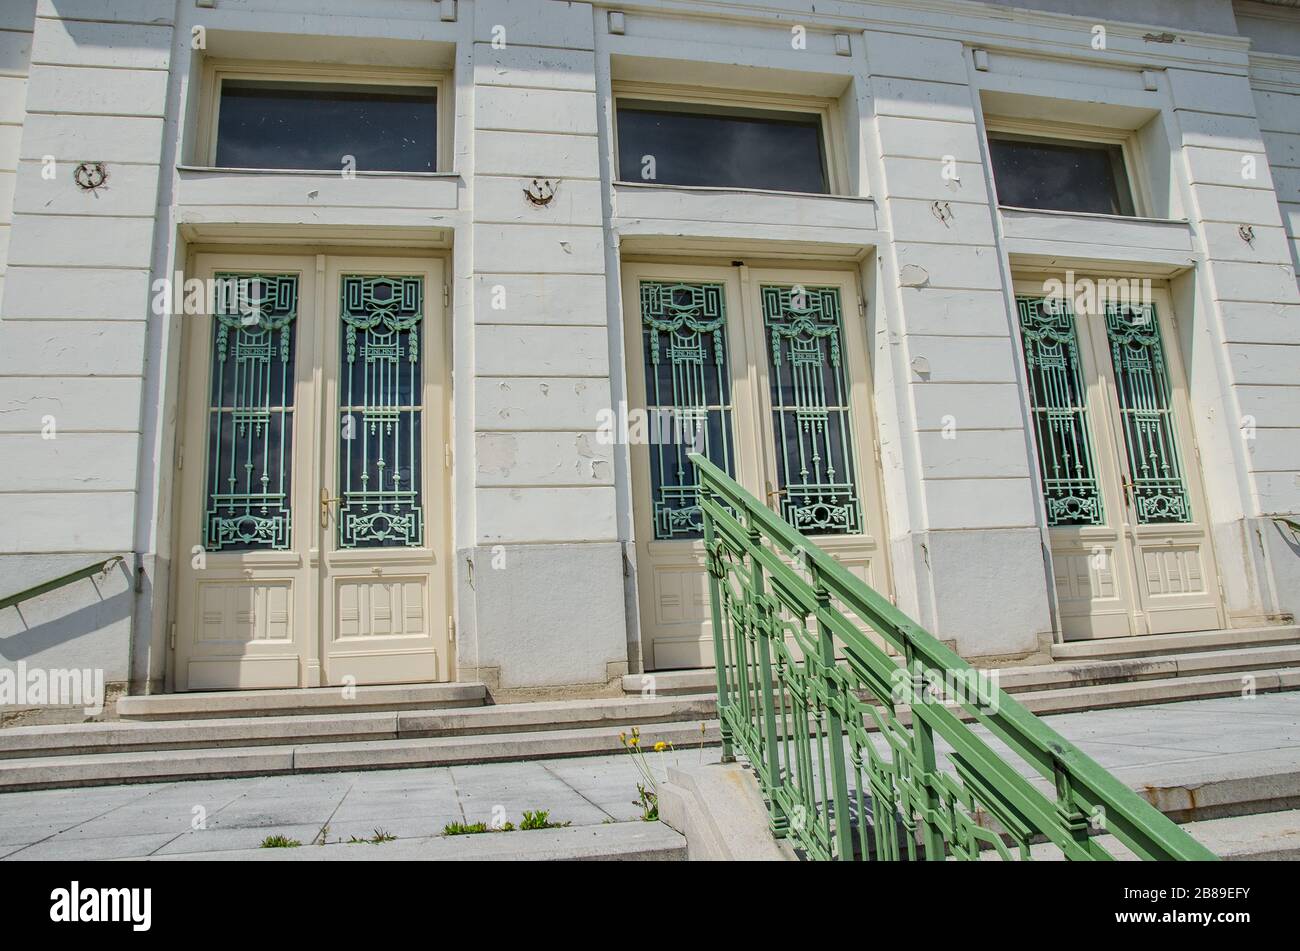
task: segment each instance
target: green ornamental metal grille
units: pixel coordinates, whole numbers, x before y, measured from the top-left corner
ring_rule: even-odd
[[[1191,521],[1190,504],[1181,466],[1174,425],[1171,390],[1154,306],[1109,303],[1105,311],[1106,326],[1131,479],[1133,502],[1139,524],[1182,523]]]
[[[1017,300],[1032,413],[1036,434],[1047,519],[1050,526],[1081,525],[1100,525],[1105,523],[1104,505],[1098,486],[1087,403],[1087,391],[1081,370],[1074,316],[1063,300],[1022,297]]]
[[[807,288],[796,286],[763,286],[760,291],[763,317],[770,344],[770,388],[782,515],[797,529],[807,534],[854,534],[862,532],[862,513],[855,478],[848,389],[843,364],[842,319],[839,289],[832,287]]]
[[[733,470],[732,408],[727,349],[724,286],[716,283],[669,283],[646,281],[640,284],[643,353],[647,389],[646,408],[650,421],[650,467],[655,539],[697,539],[702,537],[702,516],[698,499],[698,482],[687,453],[698,450],[730,474]]]
[[[221,273],[214,276],[216,291],[209,395],[206,496],[203,531],[207,551],[285,549],[291,546],[292,510],[290,495],[294,402],[295,325],[298,303],[298,278],[294,275]]]
[[[424,282],[420,277],[343,276],[341,288],[340,469],[339,547],[345,549],[384,547],[419,547],[423,542],[424,527],[422,462],[423,370],[419,331],[424,315]]]

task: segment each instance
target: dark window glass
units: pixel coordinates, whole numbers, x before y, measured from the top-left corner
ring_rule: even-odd
[[[989,143],[999,204],[1004,206],[1131,216],[1134,212],[1121,149],[1116,145],[1063,143],[1000,136],[990,138]]]
[[[354,156],[357,170],[428,172],[436,171],[436,90],[430,87],[396,87],[226,80],[222,82],[217,138],[216,165],[220,167],[325,170],[344,168],[344,156]]]
[[[722,112],[683,105],[667,110],[639,103],[618,108],[619,176],[625,182],[649,181],[666,184],[734,187],[820,193],[828,192],[820,117],[809,114],[738,110]],[[653,176],[648,172],[652,159]]]

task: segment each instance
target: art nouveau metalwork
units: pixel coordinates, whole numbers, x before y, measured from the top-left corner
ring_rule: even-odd
[[[1098,836],[1108,833],[1143,859],[1211,860],[1216,856],[982,675],[703,457],[691,455],[699,473],[724,761],[743,753],[755,771],[769,806],[772,830],[810,858],[849,860],[1027,859],[1037,841],[1074,860],[1112,859]]]
[[[727,352],[726,315],[723,285],[715,283],[668,283],[645,281],[640,284],[643,352],[647,385],[646,408],[650,421],[650,462],[655,539],[689,539],[702,537],[702,523],[695,472],[686,456],[695,448],[729,472],[733,472],[732,401]]]
[[[1052,298],[1019,297],[1017,301],[1032,414],[1036,433],[1044,498],[1049,526],[1105,524],[1105,513],[1097,478],[1087,400],[1087,390],[1081,368],[1074,314],[1065,302]]]
[[[340,503],[338,523],[339,548],[421,546],[424,532],[422,451],[423,375],[420,332],[424,314],[424,283],[420,277],[343,276],[340,297],[341,340],[339,456]]]
[[[769,345],[770,388],[781,513],[797,529],[808,534],[854,534],[862,532],[862,514],[855,477],[849,396],[842,358],[843,353],[840,294],[837,287],[763,286],[760,291],[763,319]]]
[[[1154,306],[1111,303],[1106,308],[1105,321],[1131,480],[1130,492],[1139,524],[1181,523],[1191,521],[1190,504],[1175,433],[1172,394]]]
[[[216,288],[208,415],[207,475],[203,538],[207,551],[289,549],[293,514],[290,495],[295,388],[294,383],[295,332],[298,302],[298,278],[294,275],[221,273],[214,276]]]

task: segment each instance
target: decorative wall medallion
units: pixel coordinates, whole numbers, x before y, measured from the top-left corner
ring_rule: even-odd
[[[103,162],[83,162],[78,165],[73,173],[74,181],[78,187],[84,190],[93,191],[104,185],[108,177],[108,172]]]
[[[554,199],[560,180],[540,179],[535,178],[523,191],[528,201],[535,206],[546,206]]]

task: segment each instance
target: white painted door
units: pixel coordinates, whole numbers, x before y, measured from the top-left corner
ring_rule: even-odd
[[[447,533],[447,342],[442,312],[442,262],[331,258],[325,283],[331,292],[325,318],[331,328],[325,354],[325,403],[329,413],[320,511],[324,682],[332,684],[451,680],[449,572],[443,540]]]
[[[216,289],[211,309],[187,319],[186,380],[179,457],[178,591],[173,630],[176,690],[198,690],[426,681],[451,678],[446,542],[446,337],[442,311],[442,262],[319,256],[202,254],[191,272]]]
[[[1208,517],[1169,296],[1163,289],[1152,289],[1148,299],[1094,307],[1085,313],[1043,299],[1042,281],[1017,282],[1017,304],[1048,525],[1060,623],[1066,640],[1214,629],[1223,625],[1218,575],[1208,529]]]
[[[693,469],[685,457],[693,444],[859,576],[886,593],[891,589],[880,535],[883,530],[870,395],[871,385],[856,282],[851,272],[707,267],[668,263],[637,263],[624,266],[624,294],[632,415],[645,412],[648,426],[628,433],[632,460],[641,636],[646,669],[706,667],[714,663],[707,582]]]

